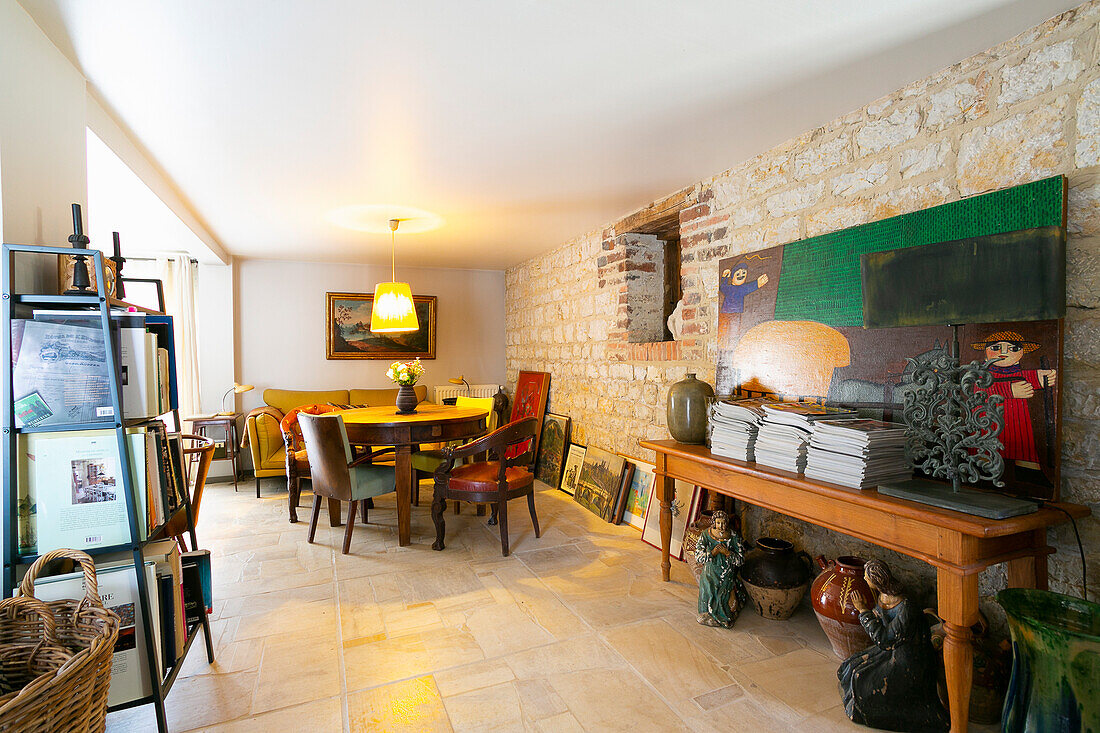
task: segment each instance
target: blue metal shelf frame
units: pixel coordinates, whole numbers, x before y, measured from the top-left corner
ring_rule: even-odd
[[[4,598],[13,594],[18,566],[29,564],[36,556],[19,553],[17,497],[19,481],[16,463],[18,434],[39,432],[61,432],[87,429],[114,430],[118,447],[131,542],[119,545],[90,549],[87,554],[95,555],[128,550],[132,552],[147,651],[146,658],[151,680],[155,681],[152,694],[109,709],[123,709],[154,703],[159,733],[168,732],[164,701],[201,626],[205,639],[208,661],[214,662],[212,639],[204,602],[200,601],[200,623],[189,629],[184,652],[165,676],[158,667],[149,597],[144,568],[143,542],[140,537],[132,471],[126,429],[151,420],[124,420],[116,345],[111,336],[110,307],[124,305],[107,297],[103,255],[95,250],[3,243],[0,270],[2,332],[0,336],[0,360],[3,364],[3,488],[0,497],[4,520],[3,569]],[[11,341],[12,309],[16,305],[25,307],[95,308],[98,312],[104,339],[114,421],[19,429],[15,427]],[[96,271],[96,295],[47,295],[14,293],[13,279],[16,253],[58,256],[80,254],[91,257]],[[184,486],[182,493],[192,549],[198,547],[188,486]],[[175,393],[173,368],[171,389]]]

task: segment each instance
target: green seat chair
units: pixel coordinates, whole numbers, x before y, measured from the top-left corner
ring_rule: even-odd
[[[308,456],[314,500],[309,527],[308,542],[313,543],[322,497],[332,501],[345,501],[351,504],[347,520],[342,550],[343,554],[348,554],[357,511],[361,510],[363,524],[368,523],[367,500],[396,490],[394,466],[373,465],[370,461],[376,456],[368,452],[356,458],[349,442],[345,425],[341,414],[337,412],[318,415],[299,414],[298,419]]]

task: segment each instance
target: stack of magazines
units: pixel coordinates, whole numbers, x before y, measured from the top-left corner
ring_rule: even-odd
[[[816,422],[826,419],[837,420],[853,419],[857,416],[855,410],[847,410],[800,403],[782,403],[772,402],[761,406],[764,415],[755,444],[755,460],[759,464],[796,473],[802,473],[806,466],[808,444]]]
[[[817,422],[809,445],[805,474],[807,478],[863,489],[886,482],[910,479],[912,472],[905,454],[905,425],[865,419],[825,420]]]
[[[755,461],[754,448],[760,423],[764,416],[762,405],[772,401],[759,398],[722,400],[713,403],[708,424],[711,452],[718,455],[744,461]]]

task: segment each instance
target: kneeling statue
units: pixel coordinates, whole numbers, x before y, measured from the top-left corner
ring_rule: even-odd
[[[849,597],[860,613],[859,620],[875,645],[846,659],[838,669],[839,684],[846,713],[853,722],[885,730],[909,732],[948,731],[949,717],[937,694],[937,659],[923,612],[904,595],[900,586],[885,563],[872,559],[863,566],[865,579],[878,599],[876,608],[870,609],[856,593]]]
[[[723,511],[717,511],[712,514],[713,525],[701,533],[695,547],[695,559],[701,570],[699,580],[698,611],[697,621],[703,625],[728,628],[732,626],[740,610],[748,599],[737,572],[743,562],[745,547],[739,535],[730,531],[728,515]]]

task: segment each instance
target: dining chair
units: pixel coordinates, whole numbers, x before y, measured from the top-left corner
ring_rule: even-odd
[[[197,527],[200,508],[207,476],[213,459],[215,444],[212,438],[190,434],[182,434],[185,477],[189,489],[193,525]],[[181,552],[188,552],[185,537],[188,530],[186,513],[178,513],[167,521],[163,534],[166,537],[174,537]]]
[[[417,450],[412,454],[411,463],[413,471],[412,506],[419,506],[419,492],[421,480],[430,478],[443,461],[443,447],[438,448]],[[454,406],[458,408],[473,408],[485,410],[489,415],[486,423],[487,432],[491,432],[501,425],[502,412],[496,399],[492,397],[488,398],[457,396]],[[459,440],[448,444],[452,446],[461,445],[464,441]],[[478,505],[478,515],[484,514],[483,506]],[[455,513],[459,512],[459,503],[455,502]]]
[[[465,445],[443,449],[443,461],[434,474],[434,492],[431,512],[436,531],[435,550],[444,550],[445,522],[445,504],[448,499],[479,503],[491,503],[494,517],[499,525],[503,557],[509,555],[508,519],[507,504],[509,500],[526,496],[536,539],[540,534],[534,501],[534,477],[532,469],[535,458],[532,439],[538,426],[538,420],[532,416],[511,423]],[[511,458],[506,455],[510,447],[527,443],[527,449]],[[484,453],[484,459],[462,465],[461,460]]]
[[[367,452],[356,458],[349,442],[343,418],[339,412],[319,415],[312,415],[302,412],[297,417],[306,447],[314,496],[307,541],[313,544],[322,498],[350,502],[342,549],[342,554],[348,554],[357,510],[361,511],[363,524],[368,523],[368,500],[372,498],[395,490],[395,471],[393,467],[371,464],[374,454]]]

